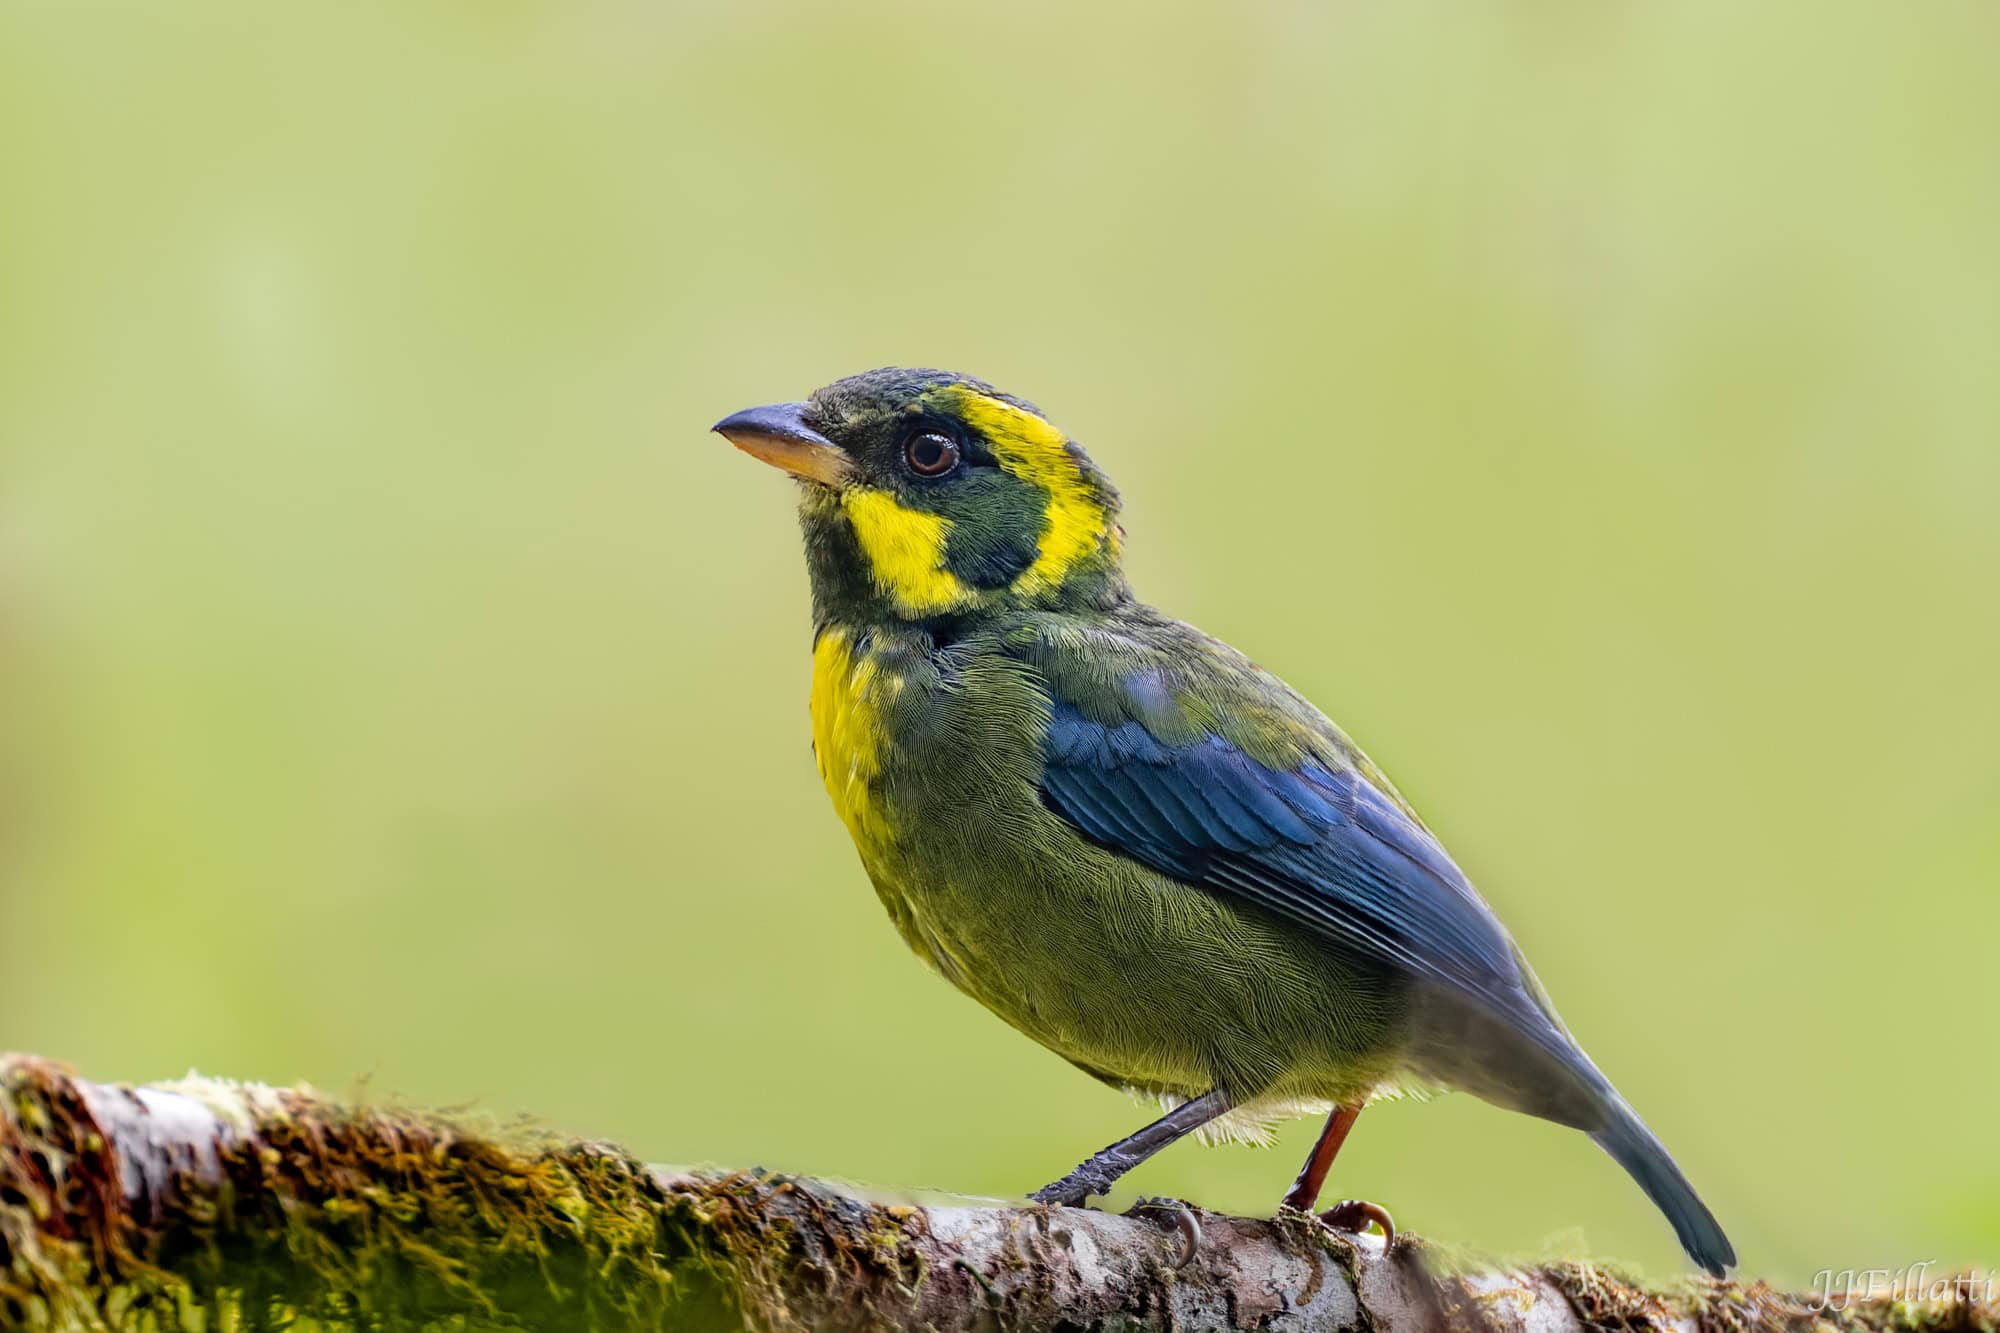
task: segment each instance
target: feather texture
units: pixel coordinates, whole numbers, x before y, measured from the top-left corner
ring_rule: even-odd
[[[1429,832],[1358,766],[1336,767],[1316,757],[1285,768],[1267,765],[1212,731],[1165,742],[1132,713],[1159,702],[1132,698],[1130,676],[1113,688],[1126,692],[1130,706],[1108,711],[1100,693],[1094,712],[1126,714],[1121,722],[1098,721],[1059,693],[1051,707],[1040,790],[1044,803],[1093,841],[1166,874],[1246,902],[1311,931],[1336,947],[1518,1016],[1532,1030],[1549,1025],[1524,986],[1512,940]],[[1319,738],[1306,734],[1293,749],[1311,754]],[[1149,673],[1141,693],[1157,692]]]

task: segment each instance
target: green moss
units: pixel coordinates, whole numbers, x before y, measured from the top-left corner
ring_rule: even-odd
[[[1660,1294],[1641,1287],[1613,1269],[1598,1265],[1576,1262],[1547,1266],[1540,1270],[1562,1293],[1587,1327],[1642,1330],[1664,1327],[1669,1320],[1687,1311],[1678,1309]]]
[[[534,1135],[473,1133],[449,1119],[401,1111],[346,1111],[294,1093],[220,1157],[221,1179],[210,1189],[182,1189],[148,1203],[143,1227],[127,1216],[114,1161],[63,1070],[34,1061],[5,1068],[11,1124],[0,1145],[0,1327],[25,1329],[257,1330],[308,1320],[322,1326],[366,1326],[392,1310],[403,1324],[547,1322],[575,1328],[740,1326],[736,1276],[697,1200],[670,1192],[647,1168],[601,1146]]]
[[[995,1326],[1049,1326],[1073,1313],[1076,1327],[1141,1326],[1167,1309],[1174,1286],[1193,1279],[1151,1255],[1127,1273],[1126,1308],[1058,1312],[1053,1267],[1041,1261],[1041,1242],[1064,1243],[1045,1210],[1023,1209],[1017,1241],[984,1271],[928,1243],[928,1214],[761,1172],[667,1177],[606,1146],[403,1110],[341,1108],[307,1093],[238,1094],[224,1113],[235,1130],[210,1183],[129,1201],[120,1186],[117,1158],[66,1071],[41,1061],[14,1060],[0,1068],[0,1328],[25,1330],[139,1330],[145,1333],[252,1333],[266,1329],[541,1327],[592,1330],[879,1327],[909,1323],[928,1297],[942,1308],[986,1310]],[[1390,1255],[1413,1291],[1434,1291],[1441,1321],[1470,1320],[1508,1294],[1479,1293],[1453,1273],[1530,1271],[1554,1285],[1590,1327],[1642,1330],[1690,1315],[1702,1329],[1970,1329],[1993,1333],[2000,1319],[1988,1304],[1868,1302],[1829,1317],[1759,1283],[1705,1283],[1662,1295],[1602,1266],[1575,1262],[1522,1270],[1400,1235]],[[1362,1276],[1361,1250],[1296,1213],[1275,1222],[1282,1243],[1327,1254],[1350,1283]]]

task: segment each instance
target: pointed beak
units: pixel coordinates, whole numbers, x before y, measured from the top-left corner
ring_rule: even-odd
[[[794,402],[751,408],[726,417],[712,428],[746,453],[809,481],[837,489],[853,479],[855,469],[851,458],[837,446],[803,422],[805,404]]]

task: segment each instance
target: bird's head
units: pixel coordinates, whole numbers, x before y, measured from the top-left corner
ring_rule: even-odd
[[[750,409],[721,420],[714,429],[747,453],[790,473],[802,483],[800,510],[817,614],[822,621],[930,621],[1022,609],[1102,606],[1128,596],[1121,573],[1116,491],[1083,451],[1032,405],[964,375],[932,370],[889,368],[847,377],[817,391],[808,400]]]

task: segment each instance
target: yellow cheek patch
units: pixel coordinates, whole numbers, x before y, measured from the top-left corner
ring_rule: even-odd
[[[862,850],[884,845],[892,839],[889,823],[872,786],[880,773],[883,730],[876,702],[879,691],[898,682],[885,679],[873,660],[865,655],[856,660],[845,632],[829,628],[815,645],[810,701],[815,755],[821,778],[836,811]]]
[[[943,567],[949,521],[939,515],[905,507],[886,491],[857,488],[842,492],[840,500],[870,566],[874,581],[904,614],[923,615],[964,608],[977,600],[977,592]]]
[[[1011,475],[1042,488],[1049,496],[1045,528],[1039,539],[1037,559],[1011,584],[1015,592],[1029,596],[1058,586],[1072,566],[1108,539],[1106,509],[1094,498],[1063,433],[1035,414],[969,389],[955,389],[957,414],[986,438],[998,462]]]

